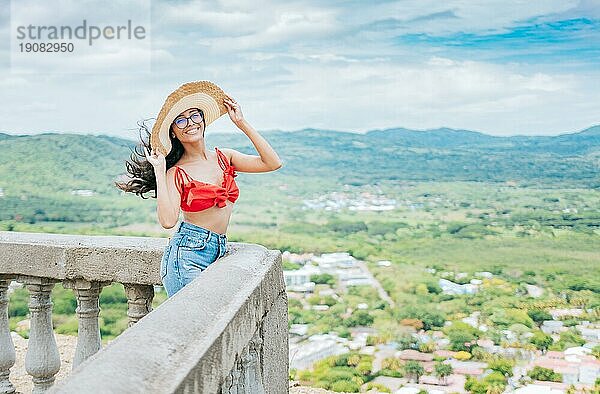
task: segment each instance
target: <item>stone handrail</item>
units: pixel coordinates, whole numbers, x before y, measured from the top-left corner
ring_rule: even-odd
[[[167,240],[162,238],[95,236],[0,232],[0,394],[15,391],[8,378],[9,370],[16,360],[8,325],[6,288],[12,279],[24,283],[30,291],[31,330],[25,365],[34,382],[34,393],[49,392],[86,392],[94,386],[94,392],[161,393],[186,392],[229,393],[288,393],[287,299],[281,265],[281,253],[258,245],[229,242],[229,253],[213,264],[194,281],[149,314],[155,285],[160,284],[159,264]],[[66,380],[52,388],[54,377],[61,364],[52,329],[50,292],[57,281],[74,290],[78,304],[79,332],[73,372]],[[102,287],[114,282],[123,283],[127,293],[130,327],[101,351],[100,335],[98,325],[99,297]]]

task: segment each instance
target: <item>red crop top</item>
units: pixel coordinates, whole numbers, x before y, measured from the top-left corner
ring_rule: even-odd
[[[181,197],[181,210],[188,212],[195,212],[204,210],[216,205],[221,208],[226,206],[226,200],[230,200],[232,203],[236,201],[239,195],[239,189],[236,184],[234,179],[237,175],[234,166],[229,164],[227,157],[215,146],[219,164],[223,170],[223,180],[221,186],[204,182],[197,181],[192,178],[180,167],[176,165],[175,182]]]

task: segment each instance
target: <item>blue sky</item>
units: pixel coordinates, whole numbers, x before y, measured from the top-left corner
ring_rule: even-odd
[[[50,131],[104,134],[135,138],[134,128],[138,119],[155,117],[167,94],[186,81],[212,79],[239,102],[248,121],[259,130],[294,130],[310,127],[357,132],[394,127],[421,129],[444,127],[475,130],[494,135],[549,135],[577,131],[600,123],[600,2],[593,0],[496,1],[454,0],[444,1],[413,0],[372,2],[362,1],[155,1],[148,3],[151,13],[151,72],[67,74],[48,73],[22,74],[10,70],[10,1],[0,0],[0,132],[31,133]],[[84,15],[92,21],[100,1],[55,1],[69,4],[71,15]],[[209,131],[238,132],[226,115],[210,126]],[[111,68],[111,58],[93,60],[98,67]],[[49,23],[58,23],[61,15],[48,14]],[[124,17],[114,12],[114,24]]]

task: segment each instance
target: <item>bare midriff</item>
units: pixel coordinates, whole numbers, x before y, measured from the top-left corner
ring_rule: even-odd
[[[219,234],[226,234],[234,203],[226,200],[226,206],[221,208],[214,206],[199,212],[190,212],[182,211],[183,215],[184,221],[202,227]]]

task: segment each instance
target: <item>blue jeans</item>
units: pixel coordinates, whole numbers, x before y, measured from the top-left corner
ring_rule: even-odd
[[[218,258],[223,257],[227,251],[227,238],[225,234],[220,234],[199,226],[186,222],[182,221],[179,226],[176,232],[170,239],[169,244],[165,247],[160,267],[161,280],[169,298],[194,279],[211,264],[215,262]]]

